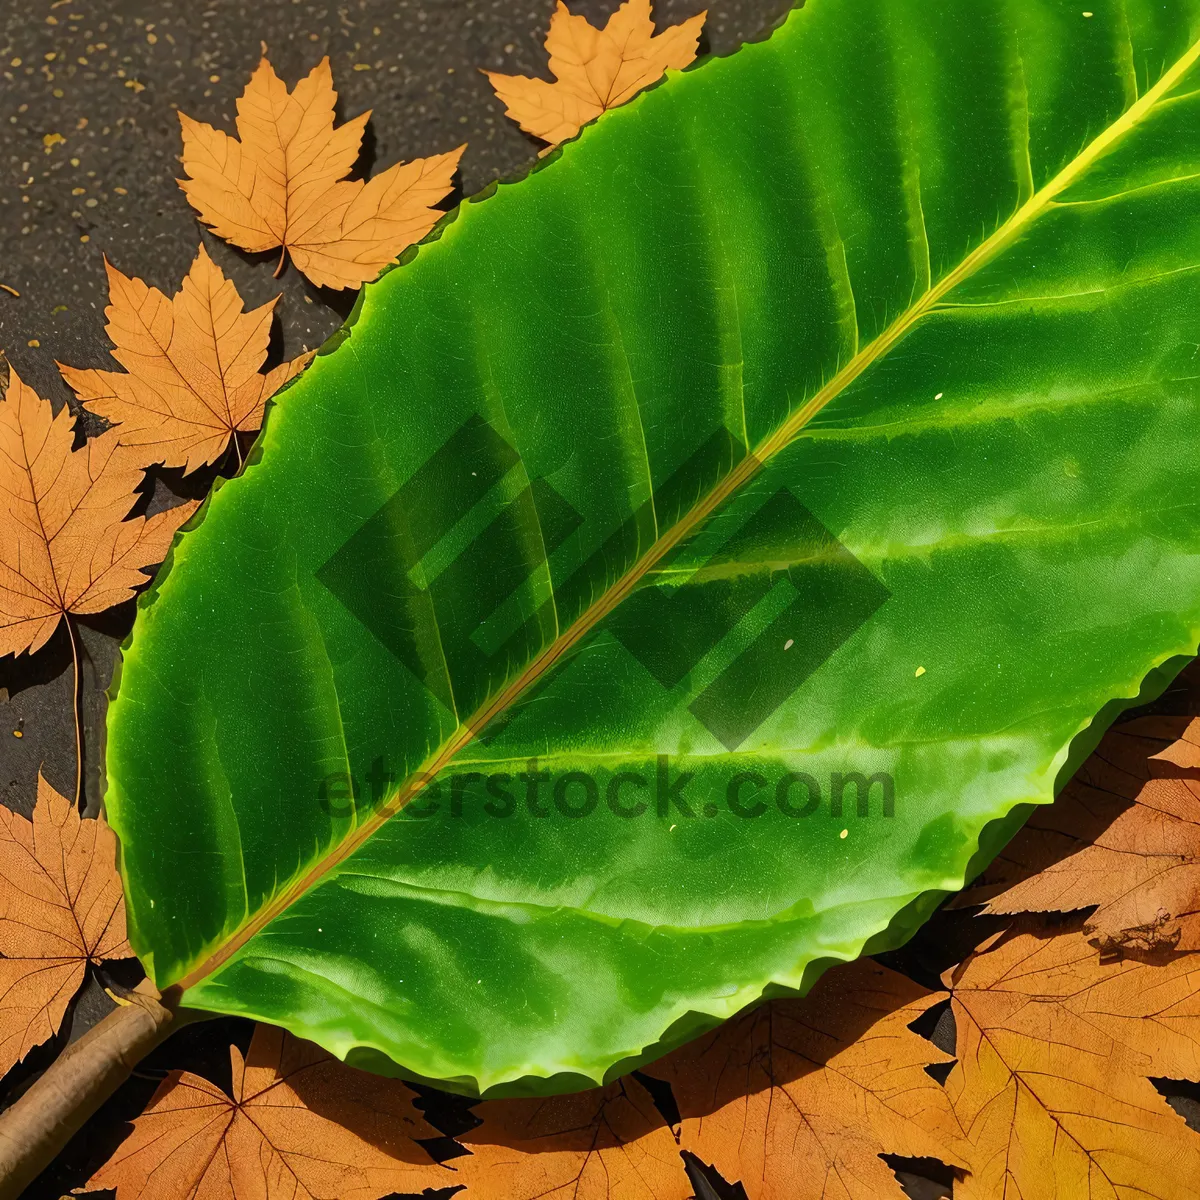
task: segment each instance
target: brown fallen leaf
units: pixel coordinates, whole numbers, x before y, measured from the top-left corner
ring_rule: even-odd
[[[376,1200],[393,1192],[409,1193],[455,1184],[453,1174],[436,1164],[413,1139],[438,1136],[412,1105],[412,1094],[403,1084],[349,1068],[317,1047],[269,1026],[257,1025],[246,1059],[232,1046],[232,1098],[203,1077],[174,1070],[159,1087],[145,1112],[134,1121],[133,1132],[86,1186],[90,1189],[115,1188],[117,1200],[179,1200],[182,1196],[210,1200]]]
[[[924,1068],[952,1060],[907,1026],[946,995],[929,992],[905,977],[868,959],[828,971],[805,999],[773,1001],[749,1011],[646,1069],[671,1084],[682,1118],[681,1145],[712,1165],[727,1179],[740,1181],[751,1200],[806,1200],[838,1196],[846,1200],[902,1200],[904,1191],[880,1154],[936,1158],[950,1165],[965,1165],[963,1136],[944,1090]]]
[[[996,935],[944,978],[952,992],[957,1031],[957,1063],[947,1080],[947,1090],[968,1140],[968,1175],[955,1184],[955,1200],[993,1200],[997,1197],[1048,1200],[1059,1197],[1098,1197],[1176,1200],[1193,1195],[1200,1176],[1200,1139],[1149,1082],[1149,1076],[1200,1081],[1200,957],[1181,956],[1164,965],[1101,959],[1078,930],[1051,935],[1019,932]]]
[[[1098,906],[1083,926],[1102,953],[1192,951],[1200,949],[1200,719],[1152,716],[1137,719],[1110,732],[1053,806],[1038,811],[984,876],[979,886],[963,895],[960,906],[986,900],[985,913],[1064,912]]]
[[[394,165],[366,182],[345,180],[357,158],[370,110],[334,129],[335,92],[327,56],[290,93],[264,56],[237,104],[237,139],[181,113],[185,178],[178,182],[201,220],[222,238],[252,253],[281,247],[280,270],[286,254],[312,283],[337,289],[354,288],[371,279],[403,250],[427,234],[442,214],[433,207],[451,190],[452,178],[465,145],[450,152]]]
[[[123,892],[116,868],[116,838],[102,819],[81,818],[75,806],[39,776],[37,800],[31,820],[0,805],[0,982],[0,1075],[58,1032],[68,1005],[83,983],[87,965],[134,955],[127,941]]]
[[[147,577],[143,568],[163,560],[176,530],[193,513],[197,504],[187,503],[147,518],[124,519],[136,501],[135,490],[144,475],[134,455],[120,446],[117,431],[107,431],[73,452],[73,419],[65,406],[58,414],[11,370],[5,401],[0,406],[0,656],[38,651],[68,614],[96,614],[131,597]]]
[[[692,1192],[674,1137],[646,1091],[633,1077],[627,1077],[600,1089],[541,1099],[498,1100],[483,1103],[473,1111],[484,1123],[459,1138],[472,1155],[451,1160],[456,1182],[465,1183],[470,1200],[690,1200]]]
[[[706,11],[654,35],[650,0],[625,0],[601,30],[593,27],[584,17],[572,14],[560,0],[551,19],[545,45],[549,53],[549,68],[557,82],[551,83],[535,78],[484,71],[510,116],[527,132],[554,145],[577,135],[581,127],[610,109],[619,106],[662,77],[667,69],[681,69],[695,60],[699,36],[706,17]]]
[[[239,293],[201,246],[180,291],[172,299],[139,279],[127,277],[105,260],[109,284],[106,330],[114,345],[113,356],[129,373],[59,366],[61,373],[89,410],[117,425],[120,443],[134,450],[141,466],[157,463],[190,471],[221,458],[238,431],[256,431],[261,425],[266,400],[312,359],[308,352],[261,375],[260,368],[267,352],[275,300],[245,314]]]

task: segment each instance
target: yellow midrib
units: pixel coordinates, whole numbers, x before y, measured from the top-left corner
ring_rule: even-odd
[[[963,260],[855,356],[671,528],[663,534],[637,563],[515,678],[472,717],[363,824],[247,922],[236,933],[174,986],[186,990],[212,973],[331,870],[350,856],[455,758],[476,733],[510,705],[628,596],[639,581],[718,507],[744,485],[775,454],[785,447],[814,416],[903,338],[942,298],[1015,241],[1061,192],[1138,123],[1200,58],[1200,39],[1147,92],[1080,152],[1076,157]]]

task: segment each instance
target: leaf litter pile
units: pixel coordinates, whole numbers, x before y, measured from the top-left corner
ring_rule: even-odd
[[[873,1199],[919,1193],[971,1200],[1037,1196],[1190,1197],[1200,1184],[1200,728],[1200,669],[1188,669],[1158,705],[1115,726],[1051,808],[1039,810],[977,882],[930,921],[904,950],[830,970],[804,999],[771,1000],[609,1086],[561,1097],[467,1102],[355,1070],[279,1029],[257,1025],[247,1053],[231,1045],[231,1091],[192,1072],[171,1071],[88,1189],[113,1189],[118,1200],[175,1200],[179,1197],[367,1200],[446,1188],[496,1200],[669,1200],[743,1194],[751,1200]],[[76,646],[75,621],[133,596],[197,506],[189,501],[147,518],[138,511],[143,478],[156,468],[238,470],[271,396],[309,363],[310,353],[263,372],[276,300],[250,311],[203,247],[172,298],[108,261],[107,331],[119,369],[58,365],[82,406],[110,427],[76,448],[73,417],[38,396],[11,369],[0,413],[0,655],[36,654],[64,621]],[[336,94],[327,58],[290,91],[264,58],[237,102],[236,137],[181,114],[183,190],[201,223],[245,252],[278,251],[314,284],[356,289],[434,227],[464,146],[349,181],[370,112],[335,125]],[[81,782],[70,800],[40,779],[32,820],[0,808],[0,1067],[6,1072],[57,1033],[88,972],[130,956],[114,837],[102,818],[81,817]],[[600,29],[558,4],[545,42],[553,81],[486,73],[509,116],[551,148],[695,56],[705,13],[655,33],[648,0],[626,0]]]

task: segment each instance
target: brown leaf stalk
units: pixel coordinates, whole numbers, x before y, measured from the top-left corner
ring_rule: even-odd
[[[182,1025],[209,1016],[205,1013],[176,1009],[170,997],[161,997],[148,981],[143,981],[115,1010],[65,1050],[22,1096],[0,1116],[0,1200],[17,1200],[21,1193],[60,1153],[72,1137],[129,1076],[136,1064]]]

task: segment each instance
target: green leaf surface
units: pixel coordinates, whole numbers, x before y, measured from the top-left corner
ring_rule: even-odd
[[[278,401],[246,472],[214,494],[141,608],[110,715],[108,814],[120,837],[132,941],[158,986],[181,985],[188,1005],[276,1022],[358,1064],[449,1081],[462,1089],[568,1088],[604,1078],[779,988],[804,989],[826,965],[900,940],[1066,776],[1122,703],[1162,685],[1200,636],[1200,1],[1040,0],[811,0],[767,40],[678,75],[607,116],[525,179],[462,206],[419,251],[366,290],[351,324]]]

